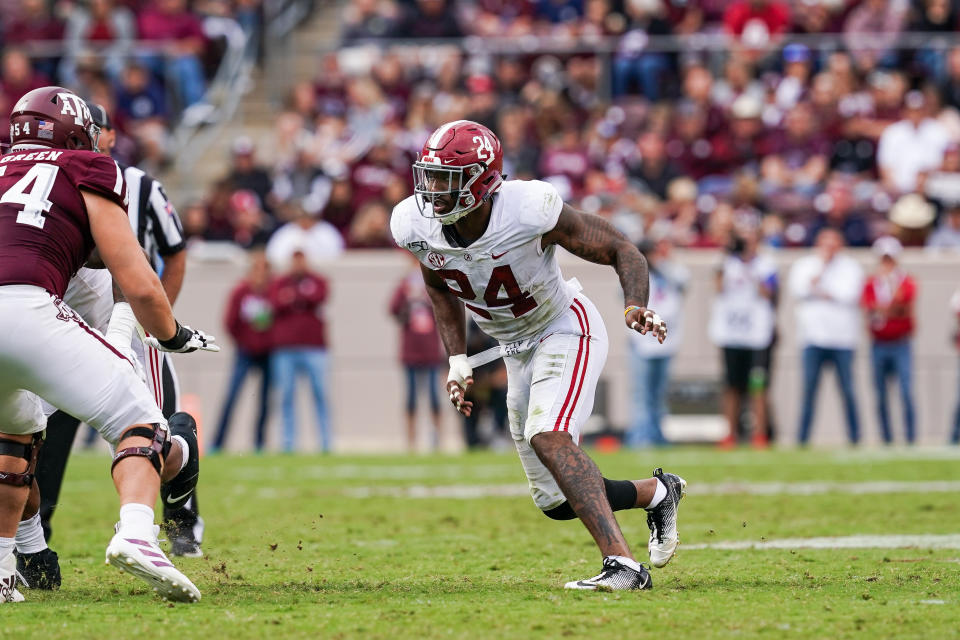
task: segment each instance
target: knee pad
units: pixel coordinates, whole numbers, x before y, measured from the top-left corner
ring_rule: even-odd
[[[42,434],[34,433],[30,443],[24,443],[8,439],[0,436],[0,455],[16,457],[26,460],[28,464],[26,472],[18,473],[0,471],[0,484],[28,487],[32,485],[34,479],[39,451],[43,442]]]
[[[144,457],[149,459],[159,476],[162,472],[163,464],[171,445],[167,431],[159,424],[153,424],[152,427],[133,427],[122,434],[119,441],[132,437],[142,437],[152,439],[151,445],[144,447],[129,447],[116,451],[111,468],[111,473],[118,462],[128,457]]]

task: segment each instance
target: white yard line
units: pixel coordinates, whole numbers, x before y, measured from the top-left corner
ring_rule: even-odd
[[[782,482],[760,483],[730,482],[721,483],[691,484],[688,490],[692,495],[813,495],[831,493],[851,494],[855,495],[901,493],[939,493],[960,492],[960,481],[877,481],[873,482]]]
[[[858,483],[830,482],[796,482],[751,483],[743,482],[706,483],[690,483],[688,490],[689,495],[750,495],[767,496],[788,495],[807,496],[834,493],[854,495],[904,493],[960,493],[960,481],[879,481]],[[364,498],[369,497],[476,499],[491,497],[508,497],[527,496],[529,492],[525,484],[475,484],[430,486],[418,485],[403,487],[359,487],[347,489],[343,492],[352,497]]]
[[[721,541],[712,543],[692,544],[684,544],[679,548],[684,551],[693,550],[752,550],[775,549],[783,550],[808,549],[903,549],[911,548],[924,549],[960,549],[960,534],[935,535],[931,534],[918,534],[916,535],[858,535],[835,537],[789,538],[758,541]]]

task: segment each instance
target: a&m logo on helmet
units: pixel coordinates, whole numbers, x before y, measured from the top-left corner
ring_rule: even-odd
[[[85,101],[75,94],[67,92],[62,92],[57,94],[61,104],[61,115],[70,115],[74,116],[75,124],[79,126],[83,126],[92,119],[89,109]]]

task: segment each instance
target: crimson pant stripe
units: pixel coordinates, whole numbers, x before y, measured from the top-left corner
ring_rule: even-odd
[[[583,337],[581,336],[579,343],[578,351],[574,369],[572,374],[570,387],[567,394],[558,416],[553,430],[556,431],[560,430],[563,416],[573,395],[582,355],[583,355],[584,345]],[[579,316],[578,310],[572,305],[570,309],[574,311],[580,324],[582,333],[585,332],[583,323]]]
[[[157,400],[157,391],[156,389],[157,383],[155,371],[155,368],[153,364],[153,355],[150,351],[148,347],[144,347],[147,351],[146,356],[147,356],[146,361],[147,366],[150,372],[150,378],[152,382],[153,391],[155,403]]]
[[[155,385],[155,394],[158,406],[162,410],[163,402],[161,355],[157,350],[148,347],[144,347],[149,349],[152,353],[153,359],[153,365]]]
[[[156,362],[156,353],[151,350],[151,365],[152,375],[154,383],[154,393],[156,402],[160,405],[160,384]]]
[[[568,430],[570,420],[577,405],[586,375],[589,360],[590,344],[590,330],[588,314],[578,299],[574,299],[574,304],[579,308],[583,315],[583,324],[585,324],[585,333],[586,345],[583,366],[576,393],[571,406],[569,415],[567,416],[563,427],[565,431]]]
[[[89,328],[79,317],[71,316],[70,319],[77,323],[81,328],[96,339],[118,357],[129,363],[129,360],[104,338],[98,333]]]
[[[150,370],[150,374],[153,385],[154,398],[160,408],[162,409],[162,404],[159,397],[159,385],[153,358],[155,350],[145,345],[144,344],[144,349],[146,364]],[[145,336],[150,337],[151,334],[144,332]]]

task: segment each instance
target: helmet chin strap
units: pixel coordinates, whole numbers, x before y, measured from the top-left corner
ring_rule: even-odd
[[[440,218],[441,225],[448,225],[453,224],[461,219],[468,214],[472,212],[478,208],[479,204],[474,207],[457,212]]]

